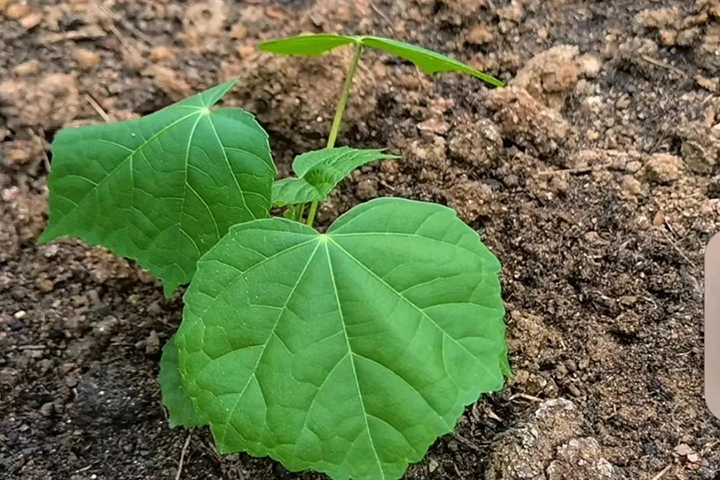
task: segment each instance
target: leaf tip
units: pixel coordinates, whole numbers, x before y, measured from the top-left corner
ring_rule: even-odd
[[[201,100],[201,102],[207,109],[214,105],[232,89],[240,79],[238,77],[234,77],[219,84],[207,90],[197,94]]]
[[[48,244],[50,242],[56,238],[51,232],[51,231],[48,226],[41,234],[36,241],[36,245],[40,246]]]

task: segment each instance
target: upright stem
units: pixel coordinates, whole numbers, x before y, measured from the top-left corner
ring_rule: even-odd
[[[339,99],[336,108],[330,133],[327,141],[326,148],[333,148],[337,138],[349,96],[350,91],[354,77],[357,71],[362,50],[362,45],[358,44],[354,44],[353,55],[349,69],[345,79]],[[318,202],[314,200],[311,204],[306,224],[312,227],[318,207]]]
[[[355,75],[357,71],[362,50],[362,44],[355,44],[353,51],[353,55],[348,73],[347,74],[343,86],[341,94],[338,101],[331,129],[327,143],[326,148],[333,148],[339,131],[342,120],[349,96],[350,89]]]

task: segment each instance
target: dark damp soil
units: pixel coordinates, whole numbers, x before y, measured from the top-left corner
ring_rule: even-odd
[[[174,479],[188,431],[168,429],[156,380],[160,349],[181,321],[181,292],[165,300],[157,281],[127,261],[69,239],[39,248],[34,244],[46,220],[46,180],[53,134],[64,126],[122,120],[145,114],[234,75],[241,81],[226,101],[253,111],[270,134],[279,171],[286,175],[293,155],[323,145],[349,52],[338,51],[320,59],[274,58],[256,52],[254,45],[262,39],[305,32],[336,31],[390,36],[443,51],[512,82],[507,89],[491,91],[474,79],[449,74],[430,79],[403,62],[371,52],[364,57],[339,143],[363,147],[387,147],[404,159],[362,168],[319,210],[321,227],[355,204],[382,195],[435,201],[454,207],[501,259],[514,376],[504,390],[469,407],[455,434],[439,438],[424,461],[408,470],[407,479],[483,479],[499,437],[524,423],[543,399],[566,398],[585,418],[585,435],[594,438],[619,478],[708,479],[720,478],[720,422],[712,418],[702,399],[702,253],[707,240],[719,229],[720,173],[720,3],[716,0],[420,0],[140,1],[0,1],[0,479]],[[292,474],[268,459],[216,455],[208,432],[198,430],[188,439],[182,479],[321,479],[313,473]]]

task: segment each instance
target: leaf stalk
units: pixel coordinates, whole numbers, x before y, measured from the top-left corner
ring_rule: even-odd
[[[349,97],[350,90],[353,82],[354,77],[358,69],[360,59],[363,47],[361,43],[357,42],[353,48],[353,55],[348,72],[345,79],[340,96],[337,103],[331,129],[326,146],[329,149],[334,147],[340,128]],[[316,215],[319,203],[318,201],[312,201],[307,219],[307,225],[312,227]]]

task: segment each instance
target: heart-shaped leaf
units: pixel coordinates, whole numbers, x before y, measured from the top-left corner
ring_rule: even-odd
[[[297,204],[323,200],[336,185],[349,175],[352,171],[361,166],[374,161],[401,158],[394,155],[386,154],[380,149],[355,149],[348,147],[339,147],[306,152],[296,157],[293,162],[292,167],[295,173],[299,178],[289,178],[276,181],[273,187],[273,203],[280,206]]]
[[[316,56],[343,45],[355,44],[378,49],[397,56],[409,61],[428,74],[433,74],[439,72],[457,72],[472,75],[496,87],[503,87],[505,83],[493,77],[456,60],[436,52],[404,42],[380,37],[368,36],[351,36],[332,34],[317,34],[313,35],[304,35],[264,42],[259,45],[260,50],[279,54]]]
[[[376,480],[400,478],[410,462],[418,462],[439,435],[452,431],[465,406],[476,401],[482,393],[500,389],[507,366],[498,261],[481,242],[476,232],[460,221],[452,210],[438,205],[399,199],[378,199],[356,207],[336,221],[325,235],[297,222],[275,218],[235,226],[199,263],[198,273],[186,295],[185,317],[176,336],[184,385],[209,424],[220,452],[246,451],[255,456],[272,456],[293,471],[310,468],[327,473],[334,479]]]
[[[190,427],[196,427],[206,425],[196,410],[189,395],[182,384],[182,380],[179,372],[178,355],[178,351],[173,337],[165,344],[160,362],[160,371],[158,376],[158,380],[161,388],[162,400],[169,413],[169,423],[171,429],[177,426]]]
[[[50,221],[39,242],[44,243],[65,235],[78,237],[90,244],[105,246],[119,255],[131,258],[163,280],[166,294],[171,294],[181,284],[189,282],[194,273],[197,260],[223,237],[231,226],[241,222],[267,217],[275,169],[270,152],[267,135],[251,115],[239,108],[210,109],[234,84],[234,79],[138,120],[62,130],[52,144],[53,157],[48,184],[50,192]]]

